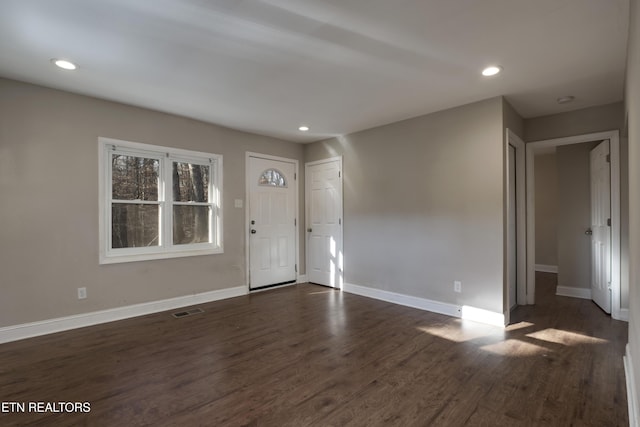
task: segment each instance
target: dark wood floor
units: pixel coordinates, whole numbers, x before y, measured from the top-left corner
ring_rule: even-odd
[[[91,413],[69,414],[0,413],[0,425],[179,426],[481,426],[628,426],[626,395],[622,358],[627,338],[627,324],[609,318],[590,301],[554,296],[554,274],[538,276],[538,305],[515,309],[515,322],[505,330],[369,299],[312,285],[299,285],[203,305],[205,313],[179,319],[163,313],[0,345],[0,401],[89,401]]]

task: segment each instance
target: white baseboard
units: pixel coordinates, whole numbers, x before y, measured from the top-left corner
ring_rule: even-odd
[[[535,267],[535,271],[553,273],[558,273],[558,266],[552,265],[535,264],[534,269]]]
[[[498,313],[468,306],[461,306],[393,292],[352,284],[345,283],[343,287],[343,291],[371,298],[406,306],[436,313],[492,325],[503,327],[505,326],[505,317],[503,313]]]
[[[639,426],[638,422],[640,421],[638,417],[637,396],[636,386],[633,368],[632,357],[629,344],[626,344],[626,350],[624,358],[623,356],[624,363],[628,405],[629,419],[629,425],[632,427],[637,427]]]
[[[298,275],[297,281],[298,285],[300,283],[307,283],[308,281],[307,275],[306,274],[304,275]]]
[[[175,309],[239,296],[247,294],[248,290],[246,286],[230,288],[145,303],[138,304],[93,312],[11,326],[0,328],[0,343],[4,343],[47,334],[104,323]]]
[[[591,289],[585,288],[578,288],[562,286],[557,286],[556,291],[556,295],[561,296],[571,297],[591,300],[592,298]]]
[[[612,312],[612,316],[615,320],[619,320],[629,322],[629,309],[621,308],[618,313],[614,316]]]

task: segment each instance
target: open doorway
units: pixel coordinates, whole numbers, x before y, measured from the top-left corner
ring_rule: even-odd
[[[590,219],[584,219],[590,215],[590,189],[588,175],[580,190],[571,189],[571,181],[584,181],[584,173],[589,171],[589,158],[591,151],[603,141],[607,141],[609,149],[610,179],[610,221],[608,227],[610,234],[610,246],[605,257],[610,261],[610,268],[606,273],[611,294],[610,312],[614,319],[621,319],[620,278],[620,163],[618,130],[584,135],[533,142],[526,144],[527,156],[527,233],[530,237],[527,242],[527,302],[532,305],[536,300],[536,270],[556,274],[560,265],[561,272],[558,278],[557,294],[592,299],[591,282],[592,271],[590,235],[591,228]],[[536,161],[545,162],[551,155],[556,155],[556,161],[564,162],[561,168],[557,166],[558,180],[563,180],[556,190],[562,193],[555,196],[564,204],[558,210],[556,233],[564,235],[558,237],[558,243],[555,264],[544,259],[554,259],[548,253],[541,257],[540,238],[548,238],[550,230],[540,230],[542,237],[536,233],[536,216],[541,214],[540,204],[546,202],[536,187]],[[569,166],[566,159],[570,159],[574,166]],[[583,158],[585,163],[579,164],[579,158]],[[585,255],[589,261],[584,261]]]

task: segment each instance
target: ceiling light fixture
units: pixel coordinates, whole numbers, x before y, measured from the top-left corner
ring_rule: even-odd
[[[69,61],[61,59],[52,59],[51,62],[56,65],[56,66],[65,70],[73,70],[77,69],[77,65]]]
[[[306,132],[310,130],[309,126],[303,125],[298,128],[299,131]]]
[[[502,67],[498,66],[490,66],[483,69],[482,74],[484,77],[494,76],[498,74],[502,71]]]
[[[572,102],[575,98],[574,96],[565,96],[557,98],[557,103],[560,104],[564,104]]]

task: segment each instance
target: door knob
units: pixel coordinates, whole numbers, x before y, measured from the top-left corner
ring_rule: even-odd
[[[312,228],[308,228],[307,231],[308,232],[312,232]]]
[[[592,235],[593,233],[592,229],[590,228],[586,230],[585,233],[587,235]]]
[[[251,234],[255,234],[258,232],[254,229],[251,229]]]

